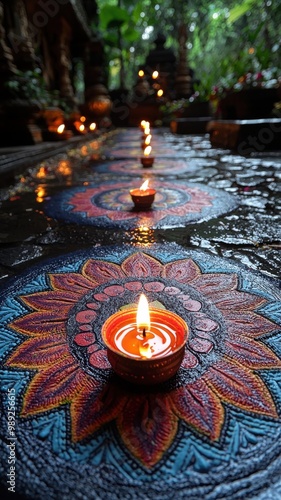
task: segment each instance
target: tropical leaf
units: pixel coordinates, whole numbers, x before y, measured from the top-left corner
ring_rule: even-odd
[[[99,16],[100,20],[100,25],[102,29],[112,28],[115,27],[119,27],[124,23],[128,22],[130,20],[130,16],[126,10],[116,6],[110,6],[108,5],[101,8]]]
[[[239,18],[249,11],[256,2],[256,0],[246,0],[232,9],[231,8],[230,13],[228,19],[228,23],[231,24],[238,20]]]

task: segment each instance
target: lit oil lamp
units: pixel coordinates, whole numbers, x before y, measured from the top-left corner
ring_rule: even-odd
[[[144,130],[148,122],[146,120],[142,120],[140,123],[140,127],[143,131]]]
[[[139,70],[138,75],[141,79],[142,78],[144,77],[144,71],[143,70]]]
[[[71,138],[73,134],[72,133],[70,130],[66,130],[65,128],[65,124],[60,124],[54,131],[49,128],[49,132],[51,132],[51,136],[50,139],[53,140],[65,140]]]
[[[146,210],[150,208],[154,200],[156,192],[156,190],[148,187],[149,182],[147,179],[141,186],[140,188],[136,189],[131,189],[130,192],[131,197],[136,209],[141,210]]]
[[[95,131],[97,127],[97,126],[95,122],[91,122],[93,123],[90,123],[89,128],[91,131]]]
[[[143,167],[147,168],[148,167],[152,167],[154,162],[154,157],[152,156],[150,156],[152,149],[150,145],[144,149],[144,154],[141,158],[141,162],[143,166]]]
[[[164,93],[163,89],[159,89],[157,92],[157,96],[160,97],[162,97]]]
[[[57,129],[57,133],[59,134],[63,134],[63,133],[65,129],[65,124],[62,124],[58,126]]]
[[[120,311],[109,317],[102,327],[102,337],[107,349],[108,359],[114,371],[125,380],[139,384],[151,385],[163,382],[174,376],[181,364],[183,358],[188,332],[188,327],[184,320],[175,313],[163,309],[149,308],[147,298],[142,294],[139,300],[138,307]]]
[[[153,71],[152,75],[152,79],[157,79],[159,75],[158,71],[154,70],[156,71]]]

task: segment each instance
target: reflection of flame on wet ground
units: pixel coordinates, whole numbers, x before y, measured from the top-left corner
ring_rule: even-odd
[[[137,246],[149,247],[150,246],[155,243],[155,231],[152,229],[146,226],[141,226],[137,228],[135,228],[131,231],[128,231],[127,234],[129,237],[132,245]]]
[[[38,203],[42,203],[43,202],[46,195],[46,190],[43,185],[39,185],[36,189],[35,191],[36,193],[36,200]]]

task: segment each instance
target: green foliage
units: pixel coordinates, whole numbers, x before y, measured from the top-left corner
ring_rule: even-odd
[[[129,21],[130,17],[128,13],[125,9],[115,6],[106,5],[100,9],[99,14],[100,24],[100,28],[103,30],[121,27],[125,23]]]
[[[210,3],[203,0],[161,0],[110,0],[98,0],[100,11],[100,29],[108,47],[108,61],[119,58],[119,68],[124,67],[128,88],[135,84],[138,66],[143,64],[158,31],[163,32],[167,38],[166,47],[171,46],[178,54],[178,30],[180,23],[185,22],[188,28],[188,64],[194,69],[196,78],[200,81],[196,89],[201,97],[208,95],[216,84],[232,86],[243,75],[249,72],[257,72],[272,67],[281,68],[281,46],[280,31],[281,17],[280,0],[228,0],[214,0]]]
[[[234,22],[240,18],[245,14],[257,3],[256,0],[245,0],[241,3],[240,3],[231,9],[228,19],[228,21],[230,24]]]
[[[59,107],[67,113],[71,113],[71,109],[66,101],[59,96],[59,91],[55,90],[52,91],[46,88],[46,84],[40,69],[36,68],[35,70],[31,70],[23,71],[17,70],[15,77],[9,80],[5,84],[10,98],[14,100],[19,100],[26,101],[31,105],[35,105],[42,109],[49,107]]]

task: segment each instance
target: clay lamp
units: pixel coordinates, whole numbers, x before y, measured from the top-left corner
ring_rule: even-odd
[[[148,187],[149,182],[147,179],[141,186],[140,188],[136,189],[131,189],[130,192],[131,197],[136,209],[139,210],[146,210],[150,208],[154,200],[156,192],[156,190]]]
[[[96,130],[97,126],[95,122],[91,122],[93,123],[90,123],[89,128],[91,132],[92,130],[92,132]]]
[[[57,133],[59,134],[63,134],[63,133],[65,129],[65,124],[62,124],[58,126],[57,129]]]
[[[65,130],[65,124],[61,124],[57,127],[56,132],[58,134],[54,134],[55,137],[53,137],[54,139],[59,140],[65,140],[71,138],[73,134],[72,133],[70,130]]]
[[[107,319],[101,329],[102,338],[107,348],[107,357],[114,371],[125,380],[138,384],[149,385],[161,383],[175,375],[181,364],[183,357],[188,334],[188,327],[184,320],[176,314],[165,309],[149,308],[147,298],[142,293],[137,307],[118,311]]]
[[[143,166],[143,167],[148,168],[148,167],[152,167],[154,162],[154,157],[150,155],[152,149],[150,145],[144,149],[143,155],[141,158],[141,162]]]

